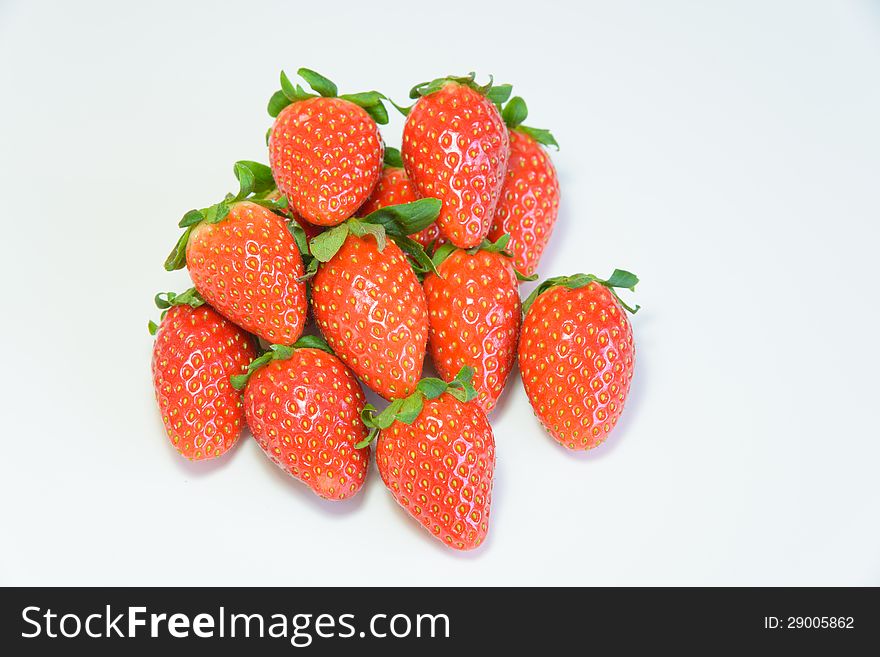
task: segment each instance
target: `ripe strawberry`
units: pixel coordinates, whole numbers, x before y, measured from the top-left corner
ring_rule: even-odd
[[[521,320],[521,304],[518,292],[518,281],[510,256],[504,252],[507,240],[506,235],[496,244],[485,243],[483,248],[464,251],[448,245],[437,251],[434,259],[438,272],[428,274],[423,283],[427,301],[430,328],[428,351],[441,378],[449,382],[464,365],[474,368],[474,386],[478,393],[478,402],[487,414],[493,409],[504,387],[515,360]]]
[[[181,455],[194,461],[220,456],[234,445],[240,434],[243,422],[241,395],[229,384],[229,376],[244,372],[256,352],[252,339],[247,333],[221,316],[208,306],[192,288],[183,294],[156,295],[156,303],[165,310],[160,326],[150,323],[150,331],[156,336],[152,358],[152,374],[156,396],[168,437]]]
[[[472,75],[462,78],[449,77],[418,85],[410,92],[410,97],[418,100],[409,111],[403,134],[402,155],[406,171],[421,196],[439,198],[444,202],[438,221],[441,233],[459,248],[470,248],[479,245],[490,229],[500,193],[509,154],[509,137],[499,112],[493,101],[492,91],[504,90],[509,95],[509,87],[478,87]]]
[[[363,217],[383,207],[411,202],[419,199],[414,186],[406,175],[399,151],[393,148],[386,148],[385,155],[385,166],[381,176],[372,194],[357,213]],[[433,243],[437,247],[446,241],[441,238],[438,224],[434,221],[426,228],[410,236],[414,240],[426,249]]]
[[[413,203],[383,208],[363,219],[351,219],[311,241],[312,256],[321,263],[312,283],[312,308],[318,326],[335,353],[376,393],[388,399],[409,394],[414,388],[422,370],[428,330],[427,311],[423,290],[404,252],[398,245],[421,252],[421,258],[426,259],[424,252],[406,235],[436,219],[440,203],[434,199],[423,199]],[[386,240],[386,230],[394,242]]]
[[[202,210],[192,210],[185,215],[179,225],[187,229],[164,264],[167,270],[179,269],[186,265],[197,290],[216,310],[241,327],[272,343],[293,344],[302,333],[307,311],[306,286],[299,280],[304,274],[302,257],[285,219],[267,208],[280,209],[277,203],[264,197],[274,184],[267,166],[239,161],[234,170],[241,186],[237,195],[229,194],[222,202]]]
[[[338,96],[336,85],[313,71],[302,68],[297,72],[319,96],[305,92],[299,85],[294,86],[282,71],[281,76],[281,90],[275,93],[269,103],[269,114],[276,118],[268,143],[270,165],[279,189],[288,199],[293,209],[309,222],[319,225],[335,226],[353,215],[369,196],[381,173],[384,147],[377,123],[387,123],[387,113],[381,101],[382,95],[375,92]]]
[[[633,375],[634,345],[631,327],[624,310],[637,311],[622,303],[613,288],[620,287],[634,289],[639,279],[628,271],[616,270],[608,280],[582,274],[549,279],[541,284],[524,303],[525,316],[519,348],[519,362],[524,386],[535,414],[554,439],[571,450],[588,450],[603,442],[616,423],[623,409]]]
[[[232,384],[239,390],[244,389],[244,407],[248,425],[260,446],[270,459],[287,472],[305,483],[319,496],[331,500],[343,500],[357,493],[366,479],[370,450],[354,448],[367,434],[367,429],[359,417],[366,400],[356,379],[320,338],[305,336],[292,347],[272,345],[270,350],[252,362],[246,374],[232,378]]]
[[[541,145],[559,147],[550,131],[521,126],[527,115],[526,103],[519,97],[514,97],[505,107],[502,115],[510,130],[510,157],[501,193],[488,239],[493,241],[505,234],[512,236],[508,248],[513,253],[515,266],[527,276],[534,275],[557,218],[559,205],[559,184],[555,169],[546,151]]]
[[[464,368],[449,385],[437,379],[423,379],[411,397],[396,400],[380,414],[371,416],[372,407],[368,405],[364,420],[373,428],[368,444],[378,430],[376,457],[381,478],[398,503],[445,545],[462,551],[478,547],[485,540],[488,530],[495,462],[495,441],[489,422],[479,405],[473,401],[476,393],[470,383],[471,370]]]

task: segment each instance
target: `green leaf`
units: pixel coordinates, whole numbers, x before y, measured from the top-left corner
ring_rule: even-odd
[[[274,190],[276,187],[274,178],[270,167],[264,164],[253,161],[242,160],[235,163],[235,167],[242,167],[248,170],[253,177],[254,181],[252,187],[253,194],[262,194]]]
[[[371,105],[363,108],[378,125],[387,125],[389,119],[387,111],[383,105],[379,104],[380,105]]]
[[[347,223],[343,223],[312,238],[309,244],[311,253],[315,259],[321,262],[327,262],[337,253],[344,243],[349,231],[349,227]]]
[[[338,90],[336,85],[330,80],[310,69],[304,68],[300,68],[297,72],[309,85],[314,91],[324,97],[334,97],[338,95]]]
[[[316,275],[320,261],[313,257],[303,255],[305,265],[306,263],[305,273],[296,279],[299,282],[306,282]]]
[[[205,304],[205,300],[197,291],[193,286],[182,293],[178,294],[171,292],[161,292],[155,295],[154,300],[157,307],[162,310],[167,310],[173,306],[188,305],[193,308],[197,308]]]
[[[298,94],[296,89],[289,79],[283,69],[280,73],[280,82],[282,95],[291,102],[298,100]]]
[[[284,92],[279,90],[273,93],[267,105],[267,111],[270,116],[274,118],[277,117],[284,108],[291,104],[291,101]],[[268,144],[269,135],[271,132],[271,128],[267,132],[266,139]]]
[[[508,84],[503,84],[501,85],[493,86],[487,91],[486,96],[491,102],[497,106],[499,106],[506,102],[510,96],[512,91],[512,85]]]
[[[408,255],[413,263],[413,267],[417,274],[422,274],[430,272],[440,275],[431,259],[427,254],[421,244],[417,242],[409,237],[399,236],[392,236],[392,239],[398,247]]]
[[[634,273],[619,269],[615,269],[612,274],[604,283],[607,287],[625,288],[635,292],[635,287],[639,281],[638,277]]]
[[[398,110],[398,112],[404,116],[404,117],[408,116],[414,105],[408,107],[399,105],[389,98],[386,99],[390,102],[394,108]]]
[[[381,225],[362,221],[352,217],[347,223],[349,228],[349,232],[361,238],[367,235],[372,235],[376,241],[377,249],[382,252],[387,244],[385,228]]]
[[[577,289],[594,282],[603,285],[608,288],[622,306],[628,311],[634,314],[639,310],[640,306],[631,307],[620,298],[615,289],[619,287],[633,290],[639,279],[633,274],[624,270],[615,269],[607,281],[592,274],[585,274],[581,273],[568,276],[555,277],[547,279],[537,286],[522,305],[523,312],[527,313],[534,302],[540,295],[556,286],[562,286],[572,289]]]
[[[421,83],[416,85],[410,90],[409,99],[417,99],[421,97],[427,96],[443,88],[446,84],[453,83],[462,84],[478,90],[482,90],[474,82],[476,73],[472,72],[465,76],[448,76]]]
[[[474,373],[474,368],[465,365],[448,385],[449,387],[448,392],[458,400],[466,403],[476,398],[477,394],[472,384],[472,380]]]
[[[401,422],[408,425],[412,424],[418,417],[422,410],[423,406],[423,399],[421,394],[412,394],[404,399],[397,414],[396,419]]]
[[[334,353],[326,341],[321,336],[313,335],[302,335],[293,346],[295,349],[306,348],[318,349],[326,352],[334,355]]]
[[[521,282],[529,282],[537,280],[538,276],[536,273],[529,276],[527,276],[518,270],[519,269],[514,268],[514,270],[517,280]]]
[[[204,214],[199,210],[190,210],[183,216],[178,225],[182,228],[192,226],[204,220]]]
[[[256,181],[254,173],[240,162],[234,163],[234,174],[239,182],[240,187],[239,191],[234,198],[236,200],[242,200],[251,194],[254,190],[254,186]]]
[[[549,130],[528,127],[520,125],[517,130],[529,136],[539,143],[546,146],[551,146],[558,150],[559,150],[559,146],[555,138]]]
[[[165,270],[172,271],[182,269],[186,263],[186,248],[191,234],[194,228],[190,225],[179,239],[172,251],[166,259],[164,266]]]
[[[377,210],[364,217],[361,221],[383,225],[387,234],[391,236],[408,236],[419,232],[435,221],[439,215],[443,202],[434,198],[424,198],[408,203],[384,207]]]
[[[294,347],[280,344],[273,344],[268,348],[272,351],[272,360],[286,360],[292,357],[295,351]]]
[[[363,92],[351,94],[345,94],[338,97],[345,100],[346,100],[364,108],[368,106],[380,104],[385,97],[384,95],[376,91],[369,91],[367,92]]]
[[[153,321],[152,320],[148,321],[148,330],[150,334],[150,335],[155,336],[157,332],[158,328],[157,324]]]
[[[385,166],[395,168],[403,168],[404,166],[400,150],[392,147],[386,147],[385,149],[384,162]]]
[[[431,259],[435,267],[436,268],[455,251],[457,247],[450,242],[446,242],[436,249]]]
[[[518,96],[513,98],[507,103],[502,112],[502,117],[506,125],[512,129],[516,128],[527,118],[528,114],[527,106],[523,98]]]
[[[483,240],[479,246],[469,252],[475,253],[480,250],[481,250],[493,253],[501,253],[509,257],[512,255],[505,250],[510,240],[510,234],[503,234],[493,243],[486,239]]]
[[[237,390],[242,390],[247,384],[251,376],[262,367],[274,360],[288,360],[294,353],[294,348],[289,346],[277,344],[272,344],[269,349],[251,362],[248,366],[245,374],[236,375],[230,376],[230,382],[233,388]]]
[[[448,385],[446,382],[438,378],[431,377],[427,377],[420,380],[417,385],[417,389],[428,399],[434,399],[446,392]]]
[[[310,255],[309,248],[308,238],[304,229],[298,221],[294,219],[290,219],[286,224],[289,231],[293,237],[298,249],[302,255]]]
[[[379,431],[378,428],[371,428],[367,435],[365,439],[355,444],[355,449],[362,449],[367,447],[374,441],[377,436]]]

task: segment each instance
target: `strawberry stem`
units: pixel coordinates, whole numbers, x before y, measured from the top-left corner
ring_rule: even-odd
[[[595,282],[607,287],[620,304],[628,311],[634,314],[640,309],[639,305],[632,307],[623,301],[617,292],[615,288],[625,288],[634,292],[639,279],[634,273],[616,268],[608,279],[602,279],[592,274],[579,274],[549,278],[538,285],[523,303],[523,313],[526,314],[534,302],[540,295],[554,287],[561,286],[573,289],[577,289]]]
[[[289,360],[298,349],[307,348],[319,349],[334,354],[332,350],[322,337],[311,335],[304,335],[291,346],[276,344],[270,345],[269,349],[251,362],[248,366],[246,373],[230,376],[230,382],[235,390],[243,390],[254,373],[264,366],[275,360]]]
[[[474,369],[465,365],[451,382],[446,382],[438,378],[428,377],[420,380],[414,392],[409,396],[392,400],[387,407],[378,413],[376,407],[371,404],[366,404],[361,413],[361,420],[370,430],[367,437],[354,446],[358,449],[366,448],[374,441],[380,430],[389,428],[395,420],[410,425],[417,419],[423,408],[425,399],[436,399],[446,392],[460,401],[466,403],[476,398],[477,394],[472,384]]]
[[[293,103],[316,97],[337,98],[350,102],[362,108],[379,124],[383,125],[388,123],[388,117],[387,110],[384,106],[383,101],[388,99],[385,95],[375,91],[339,95],[337,85],[322,75],[308,68],[299,68],[297,73],[315,93],[307,93],[300,84],[294,85],[283,70],[280,74],[280,83],[281,89],[273,93],[266,108],[271,117],[277,117],[284,108]]]

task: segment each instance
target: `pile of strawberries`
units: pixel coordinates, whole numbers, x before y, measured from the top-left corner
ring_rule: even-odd
[[[366,482],[373,441],[379,473],[394,498],[434,536],[454,549],[479,547],[488,532],[496,446],[487,414],[493,410],[517,359],[532,409],[551,436],[568,449],[587,450],[603,442],[620,417],[633,376],[634,346],[627,310],[614,288],[634,288],[638,278],[618,269],[607,280],[584,274],[547,279],[522,303],[518,281],[532,280],[558,215],[559,184],[545,145],[557,146],[549,131],[526,127],[527,105],[505,85],[476,85],[474,76],[441,78],[413,87],[411,108],[399,107],[378,91],[340,95],[335,84],[311,70],[298,70],[310,92],[284,75],[267,108],[275,121],[267,135],[269,166],[244,160],[233,166],[239,189],[213,206],[187,212],[179,224],[184,231],[164,266],[170,271],[186,267],[195,287],[184,292],[157,294],[162,323],[149,325],[155,339],[152,362],[155,392],[168,436],[181,455],[195,461],[221,456],[237,442],[245,423],[268,457],[323,498],[340,501],[355,495]],[[387,102],[407,116],[400,151],[385,147],[378,125],[388,123]],[[362,384],[389,402],[381,411],[365,401]],[[420,378],[427,351],[440,378]],[[306,334],[309,307],[320,333]]]

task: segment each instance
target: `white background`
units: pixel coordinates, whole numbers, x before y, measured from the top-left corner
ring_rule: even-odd
[[[481,3],[468,0],[427,12],[419,3],[0,3],[0,141],[3,433],[0,459],[0,581],[4,584],[525,584],[533,585],[728,584],[880,584],[877,248],[880,211],[880,5],[870,2]],[[465,555],[445,550],[397,507],[374,470],[364,492],[348,504],[324,503],[271,464],[250,437],[216,463],[187,463],[170,448],[154,403],[149,368],[154,292],[187,288],[187,275],[161,269],[183,211],[214,202],[233,187],[232,162],[245,158],[265,161],[266,101],[277,86],[279,69],[316,68],[350,92],[376,88],[402,101],[413,82],[473,70],[513,83],[530,104],[530,125],[552,128],[563,149],[554,155],[564,195],[558,227],[540,268],[541,277],[625,267],[639,274],[636,377],[623,420],[606,445],[588,454],[570,454],[542,433],[515,375],[493,420],[499,456],[490,537],[482,549]],[[401,120],[382,129],[389,145],[399,144]]]

